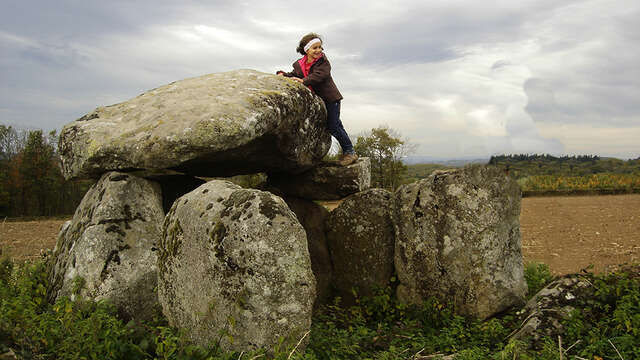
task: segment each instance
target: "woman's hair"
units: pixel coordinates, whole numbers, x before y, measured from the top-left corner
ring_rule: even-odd
[[[314,33],[309,33],[302,37],[296,50],[299,54],[306,55],[306,51],[304,49],[305,45],[311,40],[315,38],[319,38],[322,42],[322,38],[318,34]]]

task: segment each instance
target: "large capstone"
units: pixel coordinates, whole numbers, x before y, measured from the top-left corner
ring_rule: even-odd
[[[388,286],[394,273],[394,229],[391,219],[390,208],[392,195],[389,191],[381,189],[370,189],[347,197],[339,206],[330,213],[326,223],[329,248],[334,269],[333,284],[337,291],[347,305],[353,305],[354,295],[370,296],[374,294],[374,290]]]
[[[212,180],[176,200],[165,220],[163,241],[160,248],[158,293],[163,312],[171,325],[185,330],[194,342],[204,346],[217,343],[225,350],[242,351],[258,348],[272,348],[282,340],[285,346],[296,344],[310,328],[312,308],[316,293],[316,286],[308,251],[306,234],[295,215],[281,198],[267,192],[243,188],[226,181]]]
[[[360,158],[357,162],[345,167],[341,166],[337,163],[325,162],[307,171],[297,175],[286,173],[272,173],[268,175],[267,188],[275,188],[277,191],[287,195],[312,200],[337,200],[370,188],[371,180],[370,158]]]
[[[162,199],[159,185],[153,182],[123,173],[110,172],[103,175],[98,182],[91,187],[79,205],[71,221],[63,226],[58,238],[53,257],[53,266],[50,277],[48,293],[51,302],[65,295],[73,299],[79,296],[95,300],[107,300],[113,303],[124,317],[148,320],[158,313],[159,307],[155,289],[157,282],[157,247],[161,239],[164,214],[162,208]]]
[[[453,302],[458,313],[484,319],[509,307],[523,302],[527,287],[524,278],[519,221],[521,194],[517,184],[496,167],[473,166],[459,170],[438,171],[418,182],[400,187],[395,193],[394,218],[396,236],[395,263],[400,283],[397,290],[399,299],[412,303],[420,303],[432,296],[447,302]]]
[[[331,140],[326,126],[326,110],[322,101],[307,88],[286,78],[250,70],[237,70],[178,81],[152,90],[125,102],[97,109],[64,127],[60,137],[60,150],[64,175],[67,179],[78,177],[96,177],[108,170],[137,171],[141,176],[186,175],[211,177],[272,171],[301,172],[317,164],[329,150]]]

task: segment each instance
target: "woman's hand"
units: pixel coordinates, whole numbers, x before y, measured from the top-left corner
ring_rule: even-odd
[[[295,77],[292,78],[292,79],[300,83],[303,83],[303,79]]]

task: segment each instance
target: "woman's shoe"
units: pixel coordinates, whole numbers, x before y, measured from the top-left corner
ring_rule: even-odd
[[[343,154],[340,160],[339,159],[339,164],[342,166],[347,166],[352,164],[358,160],[358,156],[354,153],[349,153],[351,154]]]

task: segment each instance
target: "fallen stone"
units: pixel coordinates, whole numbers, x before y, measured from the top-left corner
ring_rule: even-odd
[[[402,186],[396,191],[393,217],[396,235],[395,264],[400,284],[397,290],[398,298],[409,303],[420,303],[433,296],[445,302],[453,302],[457,311],[461,314],[484,319],[509,307],[523,303],[527,288],[524,277],[519,220],[521,195],[518,185],[497,168],[481,166],[473,166],[462,169],[435,172],[427,178],[415,183]]]
[[[141,320],[150,320],[159,310],[155,289],[157,281],[157,247],[162,235],[162,224],[164,217],[161,194],[159,185],[144,179],[118,172],[110,172],[103,175],[98,182],[91,187],[84,197],[71,220],[63,225],[53,254],[48,293],[49,300],[53,302],[64,295],[74,300],[79,296],[94,300],[107,300],[113,303],[124,318],[133,318]]]
[[[595,289],[586,277],[574,274],[559,279],[549,284],[530,299],[522,310],[518,312],[521,326],[510,338],[527,342],[531,348],[541,349],[543,345],[545,337],[556,339],[560,335],[564,334],[563,320],[567,320],[574,309],[581,307],[580,303],[594,296]]]
[[[158,293],[163,312],[171,325],[185,330],[192,341],[203,346],[218,343],[226,351],[245,351],[258,348],[271,349],[282,340],[284,346],[295,345],[311,327],[312,306],[316,295],[316,286],[308,251],[306,234],[295,215],[281,198],[267,192],[251,189],[244,189],[228,181],[212,180],[176,200],[164,222],[164,237],[160,248]],[[304,340],[299,347],[304,348]]]
[[[343,298],[343,305],[349,306],[354,303],[353,289],[360,296],[372,296],[376,288],[383,288],[388,286],[394,273],[394,229],[391,220],[391,203],[392,194],[388,191],[381,189],[370,189],[347,197],[338,207],[331,212],[326,222],[328,243],[334,270],[333,283],[337,292]]]
[[[330,147],[330,136],[326,128],[326,110],[321,100],[307,88],[286,78],[250,70],[237,70],[224,73],[212,74],[179,81],[151,90],[123,103],[99,108],[62,128],[59,144],[64,178],[96,177],[109,170],[133,171],[144,176],[181,175],[211,177],[255,173],[269,171],[302,172],[319,163]]]
[[[281,173],[270,173],[267,182],[267,187],[275,188],[287,195],[312,200],[335,200],[343,198],[355,193],[363,191],[369,188],[371,183],[370,166],[370,158],[362,158],[353,164],[343,167],[335,163],[325,162],[303,173],[296,175]]]

